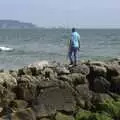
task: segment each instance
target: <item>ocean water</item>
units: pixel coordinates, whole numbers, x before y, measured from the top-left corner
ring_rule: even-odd
[[[40,29],[24,29],[18,30],[20,29],[12,30],[8,29],[0,30],[0,47],[11,48],[15,49],[13,50],[7,50],[1,49],[0,54],[0,69],[14,69],[22,67],[30,64],[31,63],[42,60],[55,61],[64,62],[68,62],[68,57],[67,59],[68,51],[68,40],[70,39],[71,31],[70,29],[46,29],[42,28]],[[81,36],[81,48],[78,57],[79,60],[92,60],[90,59],[97,60],[105,60],[118,57],[120,56],[120,29],[81,29],[77,30],[79,32]]]

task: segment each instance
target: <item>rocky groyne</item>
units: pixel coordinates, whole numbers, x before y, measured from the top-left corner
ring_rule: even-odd
[[[114,59],[105,62],[99,61],[87,61],[79,62],[77,66],[72,66],[60,64],[55,62],[51,63],[43,62],[33,64],[15,71],[16,70],[11,70],[8,72],[0,71],[0,120],[120,120],[120,59]]]

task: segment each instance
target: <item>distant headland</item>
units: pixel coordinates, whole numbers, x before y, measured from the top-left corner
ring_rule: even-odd
[[[19,22],[21,21],[15,20],[0,20],[0,29],[26,29],[37,28],[37,26],[31,23]]]

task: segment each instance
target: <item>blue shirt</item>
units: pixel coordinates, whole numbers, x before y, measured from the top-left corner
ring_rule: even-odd
[[[72,32],[72,34],[71,43],[72,47],[77,47],[78,49],[79,45],[80,35],[76,32]]]

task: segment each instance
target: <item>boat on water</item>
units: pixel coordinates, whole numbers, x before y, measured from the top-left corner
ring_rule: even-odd
[[[15,48],[11,48],[2,46],[0,47],[0,51],[13,51],[14,49]]]

